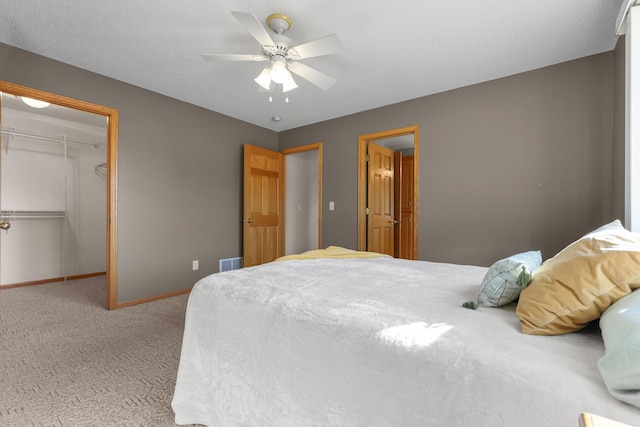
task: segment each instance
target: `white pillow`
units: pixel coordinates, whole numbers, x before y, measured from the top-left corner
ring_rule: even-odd
[[[602,336],[605,346],[605,355],[598,362],[598,367],[605,383],[611,394],[618,399],[640,408],[640,289],[620,299],[609,307],[601,316],[600,325]]]
[[[485,276],[481,285],[478,300],[479,305],[489,307],[497,307],[505,305],[518,299],[521,291],[528,284],[531,279],[531,275],[542,263],[541,251],[529,251],[512,256],[498,261],[491,266]]]

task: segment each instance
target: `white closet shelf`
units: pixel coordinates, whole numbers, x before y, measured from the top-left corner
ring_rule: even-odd
[[[17,219],[24,218],[65,218],[67,215],[65,211],[39,210],[0,210],[0,216],[3,218]]]

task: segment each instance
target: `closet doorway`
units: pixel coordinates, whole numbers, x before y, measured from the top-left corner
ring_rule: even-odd
[[[0,124],[3,148],[0,154],[0,229],[0,288],[52,282],[106,274],[107,309],[117,308],[115,264],[116,257],[115,242],[117,123],[117,111],[112,109],[6,82],[0,82]]]
[[[244,145],[243,231],[243,266],[248,267],[269,262],[283,255],[320,248],[322,243],[322,142],[291,148],[278,152],[247,144]],[[291,240],[285,244],[285,235]]]
[[[322,247],[322,142],[287,149],[280,151],[284,154],[285,170],[285,255],[296,254]]]

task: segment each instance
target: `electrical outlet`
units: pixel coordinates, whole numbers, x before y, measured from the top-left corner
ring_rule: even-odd
[[[199,260],[193,260],[192,263],[192,270],[194,270],[194,271],[199,269]]]

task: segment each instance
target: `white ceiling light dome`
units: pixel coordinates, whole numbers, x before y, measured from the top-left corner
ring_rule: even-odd
[[[48,102],[22,96],[20,98],[23,102],[31,107],[40,109],[48,107],[51,104]]]

